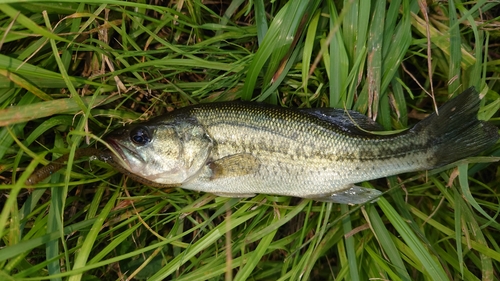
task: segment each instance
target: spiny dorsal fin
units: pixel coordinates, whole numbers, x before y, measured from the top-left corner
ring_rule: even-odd
[[[385,129],[383,127],[371,119],[364,115],[358,112],[350,110],[339,109],[331,108],[313,108],[309,109],[300,109],[304,112],[314,116],[320,119],[337,125],[343,129],[349,132],[365,134],[368,133],[365,131],[382,131]]]

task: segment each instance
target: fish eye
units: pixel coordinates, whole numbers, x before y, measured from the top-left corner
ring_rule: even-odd
[[[149,130],[145,127],[135,127],[130,133],[130,138],[132,142],[138,145],[145,145],[151,142],[151,136]]]

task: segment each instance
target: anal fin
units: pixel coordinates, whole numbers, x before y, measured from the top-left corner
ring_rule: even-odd
[[[367,202],[371,201],[372,203],[379,199],[376,198],[381,196],[382,192],[378,190],[370,188],[366,188],[358,186],[351,186],[345,190],[335,193],[326,195],[322,195],[317,197],[309,197],[309,198],[317,201],[326,202],[330,202],[344,204],[363,204]]]
[[[214,195],[222,197],[237,198],[242,198],[253,197],[257,194],[252,194],[232,193],[216,192],[218,193],[213,193]]]

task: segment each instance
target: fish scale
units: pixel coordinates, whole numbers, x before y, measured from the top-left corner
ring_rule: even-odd
[[[377,190],[358,187],[353,184],[364,181],[402,173],[435,168],[477,154],[493,145],[498,139],[498,129],[490,124],[477,120],[479,105],[479,94],[471,88],[442,106],[437,114],[432,114],[412,128],[403,132],[389,135],[376,133],[382,129],[371,120],[357,112],[334,109],[292,109],[257,103],[217,103],[196,105],[184,108],[144,123],[132,125],[109,136],[108,141],[126,163],[123,168],[139,178],[158,185],[174,186],[232,197],[245,197],[260,193],[294,196],[341,203],[361,203],[371,200],[381,193]]]
[[[300,160],[313,162],[323,166],[335,166],[337,161],[339,166],[335,169],[342,169],[347,162],[354,163],[360,160],[366,160],[386,158],[390,159],[407,156],[409,152],[406,146],[421,147],[426,144],[421,138],[406,135],[397,137],[374,136],[370,139],[364,136],[349,137],[347,133],[327,124],[314,124],[316,120],[289,128],[289,130],[283,130],[285,124],[294,122],[283,118],[279,115],[267,122],[261,122],[260,127],[247,126],[248,121],[246,117],[255,110],[248,110],[244,107],[235,106],[226,109],[232,112],[226,116],[220,114],[214,116],[209,108],[205,107],[197,109],[192,112],[205,127],[209,135],[218,142],[218,157],[224,157],[228,155],[252,151],[256,153],[264,153],[279,152],[281,157],[274,161],[279,161],[284,157],[294,157]],[[239,123],[227,121],[234,120],[233,113],[240,112]],[[260,143],[274,144],[267,146],[254,146]],[[404,151],[399,149],[391,149],[391,147],[405,147]],[[237,139],[231,132],[239,132]],[[258,123],[258,120],[251,120],[250,123]],[[263,135],[262,130],[271,132]],[[310,138],[318,134],[319,137]],[[348,167],[344,169],[350,169],[356,167]],[[369,167],[374,166],[367,162]],[[265,113],[270,116],[270,111]]]

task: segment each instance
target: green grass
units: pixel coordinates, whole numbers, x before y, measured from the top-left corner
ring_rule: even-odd
[[[462,90],[474,85],[484,96],[479,118],[500,125],[500,29],[500,4],[494,1],[419,1],[408,0],[296,1],[119,1],[4,1],[0,5],[0,180],[0,280],[124,280],[128,278],[160,280],[500,280],[500,194],[499,143],[481,156],[435,171],[408,174],[362,183],[386,192],[378,202],[361,206],[339,205],[265,194],[245,199],[233,199],[178,189],[169,192],[135,183],[99,161],[70,160],[66,169],[28,190],[23,183],[36,167],[81,147],[96,145],[101,137],[126,123],[141,121],[193,103],[236,100],[253,100],[295,107],[337,107],[354,109],[374,118],[388,130],[404,129]]]

